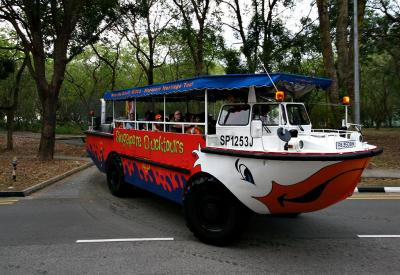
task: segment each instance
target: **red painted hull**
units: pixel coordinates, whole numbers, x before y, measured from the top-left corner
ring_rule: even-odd
[[[272,174],[279,175],[278,171],[268,170],[263,166],[263,160],[258,160],[245,155],[234,155],[230,150],[228,155],[218,152],[216,153],[198,150],[206,146],[204,137],[197,135],[130,130],[115,128],[113,134],[101,134],[94,132],[87,132],[87,151],[97,166],[101,171],[106,172],[107,160],[110,154],[115,153],[120,156],[126,181],[136,186],[157,194],[178,203],[182,203],[183,192],[191,177],[197,173],[202,172],[208,173],[218,179],[238,198],[251,209],[259,213],[295,213],[315,211],[325,208],[346,198],[352,194],[360,179],[362,172],[366,167],[371,156],[349,159],[349,154],[345,154],[346,160],[317,161],[267,160],[281,166],[278,170],[291,171],[291,167],[299,166],[299,163],[309,163],[308,167],[297,182],[295,174],[290,182],[283,182],[275,175],[275,180],[262,175]],[[247,167],[253,181],[245,179],[237,167],[239,160],[245,163],[256,163]],[[249,192],[248,198],[240,195],[242,191],[252,188],[258,192]],[[261,154],[257,153],[256,158],[260,158]],[[263,209],[259,209],[260,203]]]

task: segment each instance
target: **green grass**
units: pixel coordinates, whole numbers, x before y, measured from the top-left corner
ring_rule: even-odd
[[[400,136],[400,128],[383,128],[379,130],[370,128],[368,129],[363,129],[364,140],[371,144],[376,145],[384,149],[384,151],[382,155],[373,158],[370,164],[372,168],[379,168],[400,169],[400,142],[399,144]]]
[[[83,131],[79,125],[73,124],[64,124],[62,125],[57,125],[56,128],[56,134],[66,134],[75,135],[79,135],[83,134]]]

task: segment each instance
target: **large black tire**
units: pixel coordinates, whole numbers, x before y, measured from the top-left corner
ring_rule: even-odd
[[[224,246],[229,244],[236,240],[241,234],[247,222],[249,215],[249,210],[242,204],[217,180],[209,176],[204,176],[193,180],[185,191],[183,205],[186,222],[188,227],[198,239],[205,243],[220,246]]]
[[[291,218],[295,218],[299,217],[302,213],[283,213],[281,214],[272,214],[273,217]]]
[[[111,158],[107,161],[107,183],[110,191],[113,195],[118,197],[122,197],[126,196],[129,191],[129,185],[125,182],[123,169],[120,157],[116,155],[113,155],[109,157]]]

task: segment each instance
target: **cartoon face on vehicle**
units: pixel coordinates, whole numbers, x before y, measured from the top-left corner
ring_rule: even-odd
[[[194,151],[198,158],[193,167],[201,166],[201,171],[209,173],[222,183],[243,203],[254,211],[261,214],[274,213],[286,213],[314,211],[328,206],[345,198],[352,193],[368,160],[334,161],[309,161],[305,162],[297,161],[283,161],[242,158],[230,156],[204,153],[199,149]],[[284,167],[291,167],[290,171],[285,171]]]

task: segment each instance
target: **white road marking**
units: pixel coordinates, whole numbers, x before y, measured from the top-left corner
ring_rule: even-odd
[[[124,238],[120,239],[101,239],[83,240],[77,240],[76,243],[93,243],[112,242],[136,242],[155,241],[172,241],[175,239],[173,238]]]
[[[356,235],[360,238],[400,238],[400,235]]]

